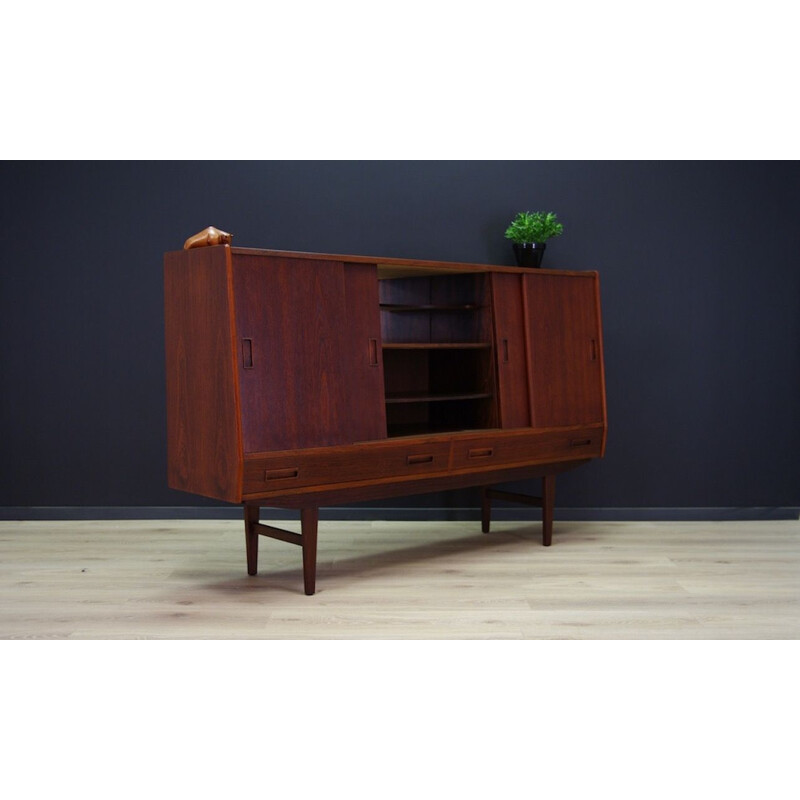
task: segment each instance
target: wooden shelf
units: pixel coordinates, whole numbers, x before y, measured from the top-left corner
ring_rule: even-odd
[[[415,424],[401,424],[389,425],[388,430],[388,438],[395,439],[406,437],[413,437],[437,435],[465,431],[488,430],[482,427],[478,428],[472,427],[468,425],[463,426],[455,425],[445,425]]]
[[[402,350],[459,350],[482,349],[489,349],[492,345],[487,342],[446,342],[396,343],[389,343],[383,342],[383,349]]]
[[[395,304],[385,303],[380,305],[381,310],[393,312],[462,312],[473,311],[482,307],[476,304]]]
[[[492,397],[492,393],[478,392],[435,394],[422,392],[420,393],[411,393],[386,396],[385,401],[387,404],[410,403],[438,402],[473,400],[487,399]]]

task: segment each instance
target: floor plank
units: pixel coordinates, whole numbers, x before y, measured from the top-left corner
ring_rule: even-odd
[[[0,638],[69,639],[800,639],[800,521],[717,522],[556,522],[553,547],[540,546],[540,523],[492,523],[492,534],[481,535],[479,522],[320,522],[316,596],[303,595],[300,549],[282,542],[261,539],[258,576],[246,576],[242,522],[211,520],[161,521],[0,521]],[[273,523],[299,533],[299,521]]]

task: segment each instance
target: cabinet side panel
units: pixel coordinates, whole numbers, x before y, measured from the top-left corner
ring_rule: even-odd
[[[242,463],[232,351],[232,338],[228,272],[229,249],[223,246],[166,253],[164,265],[168,472],[168,485],[172,488],[232,502],[240,501]]]
[[[493,273],[491,277],[492,295],[492,310],[501,426],[505,428],[529,427],[531,423],[528,383],[527,350],[525,331],[522,278],[518,275]]]
[[[340,347],[342,385],[344,390],[343,401],[348,411],[349,427],[347,439],[353,442],[387,438],[380,313],[378,290],[377,269],[374,265],[358,264],[345,264],[345,316],[346,324],[342,329],[343,340]]]
[[[603,430],[603,435],[601,453],[601,457],[604,456],[606,444],[608,423],[606,389],[602,315],[600,289],[600,282],[599,275],[595,273],[594,282],[595,314],[596,318],[598,348],[600,391],[601,395]]]

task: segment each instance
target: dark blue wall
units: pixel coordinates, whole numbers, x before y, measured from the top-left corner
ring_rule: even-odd
[[[513,264],[503,231],[514,212],[525,209],[557,211],[566,231],[547,248],[545,267],[601,271],[610,432],[606,458],[563,477],[557,501],[560,507],[800,507],[800,164],[775,162],[178,162],[7,162],[2,165],[2,295],[0,299],[0,430],[2,434],[0,506],[198,506],[205,501],[166,488],[161,255],[209,224],[232,232],[239,246]],[[473,493],[410,499],[406,505],[458,506],[472,503]]]

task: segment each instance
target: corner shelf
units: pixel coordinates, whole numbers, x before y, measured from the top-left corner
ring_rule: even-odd
[[[444,402],[453,401],[479,400],[492,398],[492,394],[487,392],[478,392],[450,393],[436,394],[424,392],[387,395],[385,399],[386,404],[409,403]]]
[[[380,309],[384,311],[395,312],[465,312],[479,310],[481,306],[473,303],[459,304],[406,304],[380,303]]]
[[[389,343],[383,343],[383,350],[483,350],[491,348],[491,343],[485,342],[422,342],[418,343],[402,342],[393,342]]]

